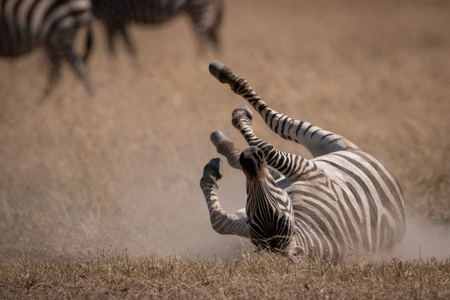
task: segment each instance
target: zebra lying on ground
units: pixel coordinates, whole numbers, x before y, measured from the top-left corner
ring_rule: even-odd
[[[293,154],[282,152],[256,136],[252,127],[252,112],[247,106],[241,106],[233,111],[232,122],[245,138],[249,146],[241,152],[235,146],[222,132],[212,132],[211,139],[220,154],[225,156],[232,167],[243,170],[246,176],[247,200],[245,210],[241,210],[234,214],[229,214],[221,208],[218,198],[218,181],[222,176],[222,168],[220,158],[213,159],[205,166],[200,184],[206,200],[213,229],[220,234],[233,234],[248,238],[259,248],[284,253],[290,256],[311,257],[334,260],[353,253],[386,251],[390,249],[403,238],[405,231],[405,221],[404,202],[401,189],[396,178],[379,160],[364,152],[345,138],[303,121],[295,120],[270,108],[252,89],[245,78],[234,75],[230,69],[218,62],[210,64],[210,71],[220,82],[229,84],[234,92],[247,100],[261,116],[269,127],[282,138],[293,141],[306,147],[315,158],[309,160]]]
[[[85,62],[88,57],[92,41],[90,26],[92,16],[90,0],[0,0],[0,56],[13,58],[27,54],[39,46],[44,46],[52,65],[48,87],[46,92],[47,94],[60,77],[62,60],[67,59],[76,74],[83,83],[88,91],[91,91],[88,75],[88,70]],[[88,33],[86,43],[86,52],[82,60],[74,49],[74,41],[79,28],[88,25]]]
[[[92,0],[94,16],[102,22],[106,30],[108,48],[111,54],[115,55],[115,38],[116,34],[120,34],[124,40],[130,54],[136,55],[136,48],[127,30],[127,25],[132,22],[151,25],[160,24],[164,23],[185,12],[190,18],[192,22],[199,41],[199,52],[203,51],[203,41],[209,42],[215,49],[219,49],[220,45],[218,30],[221,24],[223,15],[223,0],[121,0]],[[209,12],[213,13],[213,20],[208,20]],[[210,11],[214,8],[214,13]]]

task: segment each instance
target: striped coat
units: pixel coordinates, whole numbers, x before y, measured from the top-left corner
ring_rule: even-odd
[[[27,54],[40,46],[44,47],[52,66],[48,91],[60,76],[62,60],[67,60],[88,91],[90,91],[89,74],[85,62],[88,56],[92,41],[91,37],[90,24],[92,17],[91,5],[90,0],[0,0],[0,56],[14,58]],[[86,42],[86,53],[82,59],[74,49],[74,42],[79,29],[84,26],[88,26],[89,30]]]
[[[252,89],[244,78],[233,74],[230,69],[216,62],[210,65],[210,71],[219,81],[229,84],[234,92],[245,98],[261,116],[269,127],[283,138],[291,140],[304,146],[313,154],[314,158],[309,160],[297,155],[280,151],[270,144],[258,138],[251,127],[252,113],[248,106],[240,107],[234,110],[232,120],[233,124],[241,133],[250,146],[240,152],[223,132],[213,132],[211,138],[218,151],[227,158],[231,166],[244,170],[247,182],[247,202],[245,210],[235,214],[229,214],[221,208],[218,197],[218,180],[222,177],[221,159],[213,159],[205,167],[200,184],[206,200],[214,230],[222,234],[234,234],[248,238],[259,248],[305,257],[317,257],[325,259],[336,259],[354,253],[372,253],[389,250],[404,237],[405,229],[404,202],[401,189],[395,176],[384,164],[343,137],[315,126],[308,122],[295,120],[270,108]]]

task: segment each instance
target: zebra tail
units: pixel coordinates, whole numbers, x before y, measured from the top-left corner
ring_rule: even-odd
[[[87,28],[87,31],[85,45],[85,52],[82,58],[84,62],[87,62],[88,58],[89,60],[90,53],[91,53],[94,41],[93,40],[93,32],[92,23],[90,23]]]

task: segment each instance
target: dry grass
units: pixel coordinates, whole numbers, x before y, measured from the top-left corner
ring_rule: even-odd
[[[335,264],[319,262],[312,262],[296,265],[281,256],[257,254],[248,255],[243,259],[234,261],[221,259],[197,260],[170,257],[163,259],[146,258],[130,259],[125,253],[98,252],[96,258],[86,258],[75,261],[47,262],[24,259],[10,261],[0,266],[0,298],[27,298],[34,299],[49,295],[52,298],[83,298],[106,299],[122,298],[195,299],[214,299],[218,298],[239,299],[253,299],[257,298],[272,299],[326,299],[363,299],[367,298],[392,299],[447,299],[450,295],[450,261],[422,260],[405,261],[395,260],[376,263],[361,259],[348,263]]]
[[[186,20],[180,19],[160,29],[133,28],[139,51],[138,66],[122,52],[114,62],[108,59],[100,30],[96,28],[97,41],[91,64],[95,95],[89,98],[69,70],[65,69],[62,82],[45,102],[38,103],[46,82],[42,54],[38,52],[12,63],[0,60],[0,259],[0,297],[99,297],[136,295],[173,298],[180,297],[280,298],[299,294],[313,298],[365,298],[373,295],[379,298],[449,298],[450,217],[450,137],[450,59],[450,7],[446,1],[321,1],[281,1],[276,5],[270,0],[228,1],[223,31],[223,55],[196,56],[193,36]],[[409,230],[404,243],[384,262],[359,261],[334,265],[313,262],[294,266],[278,257],[253,255],[242,257],[240,250],[249,246],[235,237],[219,236],[211,228],[207,211],[198,183],[204,164],[217,155],[209,141],[210,131],[221,129],[243,148],[243,140],[230,123],[231,110],[244,102],[209,75],[207,68],[210,60],[220,60],[248,79],[257,92],[276,109],[343,135],[384,161],[397,175],[403,187],[407,204]],[[233,212],[245,205],[244,175],[226,166],[220,189],[223,207]],[[305,150],[274,135],[256,118],[255,127],[259,135],[284,150],[309,156]],[[125,259],[123,254],[90,257],[89,252],[126,248],[131,258]],[[432,256],[445,260],[433,261]]]

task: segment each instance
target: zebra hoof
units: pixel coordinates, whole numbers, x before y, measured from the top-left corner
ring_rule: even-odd
[[[210,139],[214,146],[217,148],[217,147],[219,143],[220,142],[224,140],[229,140],[229,138],[221,131],[215,131],[211,133]]]
[[[211,167],[213,174],[216,178],[218,180],[222,178],[223,172],[223,164],[221,159],[219,158],[215,158],[211,159],[207,166]]]
[[[226,83],[226,80],[228,76],[225,74],[224,69],[228,69],[225,65],[217,61],[215,61],[209,64],[209,70],[211,74],[212,75],[222,83]]]
[[[251,109],[246,105],[240,105],[239,107],[233,110],[232,114],[233,120],[237,114],[244,113],[249,119],[251,121],[253,117],[253,113]]]

